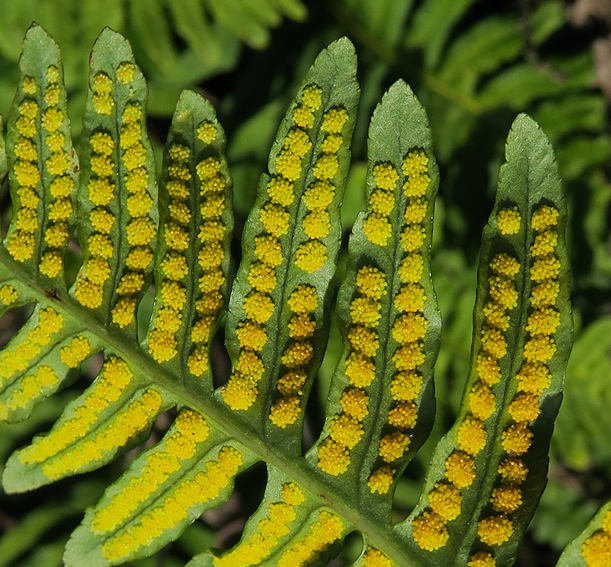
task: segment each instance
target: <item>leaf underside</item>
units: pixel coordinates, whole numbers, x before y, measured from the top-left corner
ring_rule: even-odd
[[[331,44],[314,62],[282,121],[243,233],[241,262],[233,278],[230,255],[233,226],[231,179],[224,153],[226,140],[211,104],[195,92],[183,91],[174,114],[158,179],[146,128],[146,84],[125,38],[106,28],[93,47],[80,155],[73,150],[58,46],[39,25],[27,31],[20,63],[20,83],[7,123],[6,147],[0,138],[0,177],[7,168],[14,213],[0,255],[0,298],[2,310],[34,303],[31,316],[0,354],[0,418],[10,422],[25,420],[39,402],[73,380],[82,361],[103,352],[103,364],[93,383],[66,407],[50,432],[10,456],[2,480],[7,492],[21,492],[97,468],[146,439],[159,413],[172,409],[177,417],[161,440],[139,454],[84,518],[67,545],[65,565],[101,567],[152,555],[203,513],[229,499],[236,475],[259,461],[267,462],[268,480],[262,503],[246,524],[241,541],[230,551],[197,555],[189,566],[302,565],[331,561],[348,532],[360,530],[365,545],[353,566],[510,565],[545,482],[548,447],[570,345],[571,325],[564,232],[566,212],[550,142],[530,118],[519,115],[509,135],[495,205],[482,239],[471,368],[458,421],[436,449],[418,505],[408,519],[394,526],[391,521],[392,496],[399,477],[428,435],[434,419],[433,369],[438,351],[441,325],[430,270],[433,207],[439,179],[426,113],[408,86],[400,80],[387,91],[374,113],[369,131],[367,209],[359,215],[350,238],[348,267],[336,301],[344,348],[331,384],[322,436],[304,457],[301,452],[305,406],[327,342],[334,291],[332,284],[341,242],[340,205],[350,161],[350,144],[359,96],[354,48],[345,37]],[[214,390],[210,365],[210,343],[226,311],[225,334],[233,369],[226,384]],[[146,334],[138,336],[136,316],[139,301],[154,280],[154,308]],[[78,274],[67,247],[75,228],[83,257]]]

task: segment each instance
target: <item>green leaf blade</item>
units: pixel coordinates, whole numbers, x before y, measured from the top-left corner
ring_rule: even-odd
[[[568,265],[564,240],[566,211],[557,167],[549,141],[534,121],[521,114],[514,123],[506,145],[506,163],[501,170],[495,206],[482,240],[471,369],[460,413],[454,426],[435,451],[420,501],[412,514],[398,529],[407,531],[414,539],[413,548],[426,564],[450,560],[461,566],[476,558],[494,558],[498,566],[510,565],[514,560],[521,537],[533,513],[546,481],[549,441],[560,400],[565,367],[571,344],[572,323],[569,299]]]
[[[209,361],[209,346],[218,320],[225,310],[228,295],[230,252],[233,224],[231,181],[224,153],[226,141],[212,105],[201,96],[191,91],[184,91],[178,102],[165,150],[159,192],[160,230],[156,255],[156,297],[150,329],[147,338],[148,350],[156,361],[168,366],[180,382],[186,377],[199,387],[211,393],[212,385]]]
[[[156,175],[154,159],[146,130],[145,113],[147,97],[146,81],[135,63],[130,45],[121,35],[105,28],[94,45],[90,61],[90,86],[83,121],[82,176],[78,202],[80,222],[78,234],[84,256],[83,264],[70,294],[82,305],[93,310],[105,325],[135,333],[135,309],[150,280],[158,221]]]
[[[246,224],[243,239],[243,257],[232,292],[226,336],[229,353],[236,362],[233,376],[221,392],[222,398],[229,407],[251,418],[250,424],[293,454],[298,450],[304,406],[314,373],[322,358],[322,348],[328,332],[328,316],[325,311],[329,301],[329,287],[340,245],[341,229],[339,210],[350,156],[349,143],[354,123],[354,114],[359,92],[355,77],[355,58],[353,46],[346,38],[334,43],[317,58],[279,129],[269,160],[270,175],[261,178],[257,200]]]

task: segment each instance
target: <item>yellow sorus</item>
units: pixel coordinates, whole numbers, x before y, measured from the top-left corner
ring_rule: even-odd
[[[322,103],[322,89],[316,85],[312,84],[305,87],[302,93],[301,98],[301,103],[306,107],[310,108],[314,111],[317,111],[320,107]]]
[[[398,401],[412,401],[416,400],[420,392],[423,382],[423,378],[415,372],[401,372],[394,376],[390,385],[390,390],[393,400]]]
[[[34,78],[30,76],[26,76],[23,80],[22,85],[22,89],[25,94],[34,95],[37,91],[37,86],[36,82]]]
[[[129,173],[145,166],[147,158],[147,154],[146,150],[142,144],[138,144],[133,147],[128,149],[123,153],[122,157],[123,163]]]
[[[308,315],[296,315],[291,318],[288,325],[289,335],[292,338],[303,339],[311,337],[314,333],[316,325],[315,321],[311,319]]]
[[[528,470],[521,459],[512,458],[508,458],[501,462],[497,470],[498,474],[506,481],[512,483],[522,483],[526,478],[528,474]]]
[[[307,379],[307,373],[298,368],[289,371],[282,375],[278,381],[278,391],[284,396],[289,396],[295,394],[302,395],[303,393],[302,389]],[[261,376],[263,372],[261,369]]]
[[[309,313],[315,310],[318,304],[318,294],[316,288],[308,285],[302,284],[295,289],[290,295],[288,301],[289,306],[292,312],[304,314]]]
[[[500,276],[494,276],[488,279],[489,289],[490,296],[498,303],[506,309],[512,309],[517,305],[518,293],[512,281]]]
[[[115,104],[114,100],[110,95],[105,93],[101,94],[99,93],[95,93],[92,98],[93,104],[97,114],[110,116],[112,114]]]
[[[149,218],[136,218],[127,225],[126,233],[129,244],[133,246],[142,246],[147,244],[152,240],[155,235],[155,226],[153,220]],[[166,229],[166,240],[170,240],[169,236],[174,234],[174,227],[172,226],[170,230]],[[181,245],[184,241],[180,239]]]
[[[414,150],[410,152],[405,158],[402,165],[402,172],[407,176],[413,176],[428,172],[428,158],[423,150]]]
[[[113,225],[115,221],[115,219],[113,215],[104,209],[100,208],[96,208],[91,211],[90,215],[90,219],[93,229],[98,232],[105,234],[110,234]]]
[[[291,396],[281,397],[270,409],[270,421],[275,425],[283,429],[296,422],[301,412],[300,401],[300,397],[296,395]]]
[[[74,293],[75,297],[83,306],[91,308],[97,308],[102,304],[103,298],[103,290],[102,286],[93,283],[85,279],[84,279],[77,282]]]
[[[89,199],[95,206],[105,206],[109,204],[114,197],[114,193],[115,185],[109,182],[108,179],[94,178],[88,182],[88,193]]]
[[[256,382],[260,380],[265,370],[263,363],[259,356],[253,352],[249,351],[241,351],[236,364],[236,371],[244,377]]]
[[[497,225],[502,235],[511,235],[516,234],[519,232],[521,225],[521,216],[516,205],[511,208],[505,208],[498,211],[497,216]]]
[[[256,292],[252,292],[244,301],[243,306],[248,318],[252,319],[260,324],[265,324],[271,317],[274,311],[275,306],[271,298],[267,294]]]
[[[40,366],[36,375],[30,374],[25,376],[20,382],[18,387],[13,390],[5,402],[0,403],[0,416],[4,419],[8,418],[8,413],[26,407],[58,384],[59,380],[53,369],[48,366]]]
[[[261,292],[270,293],[276,286],[277,280],[275,270],[269,266],[261,263],[255,262],[250,267],[248,275],[248,281],[253,288]]]
[[[393,432],[393,433],[385,435],[380,441],[378,454],[385,462],[390,463],[395,461],[402,457],[409,448],[411,441],[411,437],[405,433],[399,432]]]
[[[40,180],[40,172],[37,166],[30,162],[20,161],[16,161],[13,170],[18,184],[21,186],[34,188]]]
[[[201,299],[196,302],[196,308],[197,312],[200,316],[207,315],[216,314],[223,304],[223,298],[222,294],[216,291],[203,295]]]
[[[163,328],[163,330],[172,333],[176,333],[179,329],[182,323],[182,312],[168,307],[164,307],[158,311],[156,315],[156,326],[159,328]]]
[[[226,185],[226,181],[224,177],[220,175],[217,175],[201,183],[200,190],[201,195],[213,194],[221,192],[225,189]]]
[[[606,533],[598,531],[584,541],[581,547],[581,553],[585,562],[587,567],[605,567],[611,560],[611,537]]]
[[[62,152],[64,149],[65,137],[63,133],[56,131],[46,136],[46,141],[47,145],[52,152]]]
[[[538,283],[548,279],[557,278],[559,274],[561,265],[559,260],[553,256],[547,256],[535,261],[530,271],[530,276],[532,280]]]
[[[337,155],[331,154],[322,154],[317,160],[313,168],[313,172],[315,177],[320,180],[330,180],[334,178],[338,171],[339,167],[339,161]]]
[[[301,177],[301,158],[298,156],[286,150],[282,150],[277,156],[275,165],[277,173],[288,180],[289,182],[293,182]]]
[[[140,291],[144,285],[144,278],[142,274],[138,273],[131,273],[127,272],[121,279],[117,288],[117,293],[120,295],[131,295],[136,293]]]
[[[347,357],[345,364],[345,374],[350,380],[353,385],[362,388],[369,387],[375,378],[375,366],[370,360],[361,354],[353,352]]]
[[[344,391],[340,400],[340,404],[345,414],[354,418],[358,421],[362,421],[368,414],[368,406],[369,398],[363,390],[356,388],[351,388]]]
[[[136,298],[121,298],[112,309],[112,320],[122,328],[126,327],[134,321],[135,316]]]
[[[389,558],[381,551],[372,547],[368,547],[363,556],[363,567],[393,567],[393,565]]]
[[[329,234],[331,227],[330,217],[328,212],[324,211],[316,211],[309,214],[303,219],[303,228],[308,237],[313,239],[326,237]]]
[[[489,302],[484,305],[483,312],[486,319],[486,323],[492,327],[504,332],[510,327],[510,318],[506,311],[505,307],[494,302]]]
[[[503,358],[507,352],[507,343],[505,338],[501,332],[497,329],[485,327],[482,330],[481,340],[482,346],[488,354],[490,354],[493,358],[498,359]]]
[[[23,262],[31,258],[34,253],[35,243],[34,235],[19,231],[15,231],[8,237],[7,247],[8,251],[15,260]]]
[[[309,210],[325,210],[332,202],[335,195],[335,188],[329,181],[316,181],[310,185],[304,194],[303,199]]]
[[[409,224],[414,224],[422,222],[426,216],[428,204],[424,199],[412,199],[406,208],[404,215],[405,222]]]
[[[424,338],[428,326],[428,322],[420,313],[408,313],[397,318],[393,324],[392,333],[393,338],[400,344],[406,344]]]
[[[114,147],[114,141],[109,133],[105,132],[97,132],[90,137],[90,143],[94,152],[100,155],[105,156],[109,156],[113,153]]]
[[[29,209],[36,209],[40,201],[40,199],[34,190],[34,189],[27,187],[20,187],[17,189],[17,193],[23,207]]]
[[[250,349],[256,352],[262,351],[267,341],[267,334],[264,328],[257,325],[251,322],[246,322],[239,325],[236,331],[236,334],[241,347]]]
[[[39,225],[37,211],[33,209],[23,208],[17,211],[17,217],[15,227],[18,231],[22,231],[27,233],[31,233],[35,232]]]
[[[522,495],[521,491],[517,486],[511,485],[506,485],[502,484],[501,486],[493,490],[490,500],[494,510],[498,512],[511,513],[517,510],[522,503]]]
[[[490,516],[479,521],[477,533],[481,541],[487,545],[493,546],[497,546],[502,544],[509,540],[513,533],[513,522],[504,515],[500,515],[498,516]]]
[[[133,63],[129,62],[122,62],[118,67],[116,71],[116,75],[119,81],[124,84],[128,84],[133,82],[135,75],[136,67]]]
[[[520,272],[520,263],[514,258],[505,253],[501,253],[494,256],[490,263],[491,270],[498,276],[504,276],[508,278],[513,278]]]
[[[291,344],[286,348],[282,356],[281,361],[288,369],[292,369],[304,366],[309,363],[313,356],[313,348],[309,341],[299,341]]]
[[[388,423],[394,427],[401,429],[411,429],[415,427],[417,420],[417,406],[411,402],[404,402],[397,405],[388,412]]]
[[[89,356],[91,352],[91,346],[88,339],[86,337],[78,336],[73,338],[70,344],[60,349],[60,358],[64,364],[71,368],[75,368],[79,366],[79,364]]]
[[[559,215],[559,211],[555,208],[545,205],[533,213],[531,220],[532,228],[536,231],[543,231],[557,225]]]
[[[452,484],[441,482],[435,484],[434,488],[428,495],[429,503],[433,511],[446,521],[450,521],[456,519],[459,515],[461,510],[462,498],[458,489]]]
[[[212,144],[215,140],[217,136],[217,128],[212,122],[208,121],[204,121],[198,126],[197,133],[198,138],[206,144]]]
[[[136,122],[141,119],[142,115],[142,110],[141,106],[137,103],[128,103],[125,107],[122,117],[125,123],[131,123]]]
[[[424,227],[417,225],[408,225],[401,234],[401,245],[404,250],[411,253],[418,251],[423,245],[426,238],[426,233]]]
[[[11,285],[3,285],[0,289],[0,301],[6,306],[14,304],[18,299],[18,294],[15,288]]]
[[[370,197],[370,204],[373,211],[382,216],[388,216],[393,210],[395,203],[395,198],[392,192],[381,190],[375,190]]]
[[[14,149],[15,155],[18,159],[28,161],[36,161],[38,157],[37,147],[32,141],[27,138],[19,137],[15,143]]]
[[[222,389],[222,395],[225,402],[232,410],[246,410],[254,404],[258,393],[258,388],[249,380],[234,375]]]
[[[96,284],[102,284],[107,281],[110,276],[110,272],[111,272],[109,263],[104,259],[96,257],[90,257],[85,265],[85,272],[87,279]]]
[[[471,556],[467,564],[468,567],[496,567],[496,561],[494,557],[491,553],[487,552],[478,552]]]
[[[472,416],[467,416],[458,429],[456,436],[458,447],[467,454],[474,456],[483,450],[486,444],[487,434],[484,428],[482,421]]]
[[[476,367],[479,378],[488,386],[492,386],[498,383],[501,377],[500,368],[495,358],[489,355],[483,354],[479,354],[476,363]]]
[[[218,268],[221,264],[224,258],[224,251],[220,243],[210,243],[209,245],[201,249],[198,255],[198,262],[200,267],[205,270]]]
[[[272,177],[268,184],[267,189],[270,200],[274,203],[287,207],[293,203],[295,197],[294,192],[294,184],[283,177]]]
[[[363,222],[363,230],[368,240],[372,243],[381,246],[385,246],[392,234],[392,230],[390,222],[384,217],[375,213],[371,213]]]
[[[271,204],[267,204],[264,208],[260,210],[260,220],[266,231],[276,238],[279,238],[288,232],[289,226],[290,214],[281,207]]]
[[[149,174],[145,168],[138,168],[126,175],[125,180],[125,185],[130,193],[136,193],[147,190],[149,179]]]
[[[395,365],[398,370],[413,370],[425,362],[425,356],[419,343],[414,342],[406,345],[397,350],[392,359]]]
[[[509,414],[515,422],[531,421],[535,420],[540,415],[541,411],[538,401],[538,397],[532,394],[520,394],[511,403],[508,409]]]
[[[333,476],[337,476],[346,472],[350,463],[350,456],[348,450],[340,443],[336,442],[327,437],[318,448],[318,465],[321,470]]]
[[[307,129],[311,128],[314,124],[314,116],[312,110],[309,108],[298,105],[293,112],[293,119],[295,123],[298,127]]]
[[[177,348],[177,342],[173,334],[165,330],[158,328],[150,330],[148,337],[148,348],[155,361],[160,362],[165,362],[170,360],[178,354]]]
[[[298,541],[286,550],[278,560],[277,567],[291,567],[309,565],[319,556],[322,551],[326,549],[335,541],[341,538],[344,528],[343,522],[337,515],[327,511],[324,511],[319,514],[318,519],[310,528],[309,532],[305,537],[303,541]]]
[[[68,199],[62,199],[54,202],[49,205],[49,212],[48,216],[49,220],[55,221],[59,221],[66,220],[70,217],[73,211],[72,202]]]
[[[323,153],[332,154],[337,153],[343,142],[343,138],[339,135],[335,135],[331,134],[326,137],[321,145],[321,149]]]
[[[49,83],[53,84],[58,82],[60,77],[60,72],[59,70],[56,66],[52,65],[47,68],[46,76]]]
[[[383,466],[373,472],[368,481],[368,486],[371,493],[385,494],[388,493],[394,480],[394,470],[388,466]]]
[[[528,318],[526,329],[532,336],[539,335],[550,335],[554,333],[560,324],[560,313],[552,308],[543,308],[538,310],[533,311]]]
[[[551,382],[551,373],[545,364],[535,363],[525,363],[516,376],[516,379],[518,383],[518,390],[535,394],[540,395],[544,390],[548,388]]]
[[[141,129],[139,124],[135,123],[128,124],[124,124],[121,128],[120,135],[120,143],[122,148],[125,149],[132,147],[141,143],[142,139],[142,134]]]
[[[449,535],[446,526],[446,521],[440,516],[434,512],[424,512],[412,521],[412,532],[414,539],[419,547],[427,551],[433,551],[445,546],[449,538]]]
[[[196,165],[196,170],[198,177],[202,180],[210,179],[216,176],[219,172],[221,168],[221,163],[219,159],[215,157],[210,157],[202,160]],[[184,179],[187,180],[191,177]],[[181,178],[185,177],[178,177]]]
[[[188,268],[186,258],[182,255],[171,252],[169,252],[164,258],[161,265],[164,275],[169,279],[178,281],[184,278],[188,272]],[[138,250],[145,254],[148,261],[141,269],[143,269],[149,264],[152,259],[152,254],[149,248],[138,248],[131,251],[130,255]],[[140,265],[144,264],[144,258],[143,261],[139,263]],[[136,269],[135,267],[131,269]]]
[[[224,211],[225,205],[225,198],[223,194],[219,195],[212,195],[205,199],[203,203],[200,208],[200,213],[204,219],[216,219],[222,217]]]
[[[62,111],[57,108],[49,108],[43,113],[42,118],[42,124],[45,129],[50,132],[54,132],[60,128],[64,120],[64,115]]]
[[[424,272],[424,261],[421,255],[417,254],[408,254],[401,262],[398,271],[399,276],[403,282],[410,283],[416,283],[421,280]]]
[[[289,152],[301,158],[312,148],[312,144],[306,132],[297,128],[293,128],[288,133],[285,139],[284,146]]]
[[[348,118],[348,114],[346,110],[342,108],[334,108],[324,113],[321,129],[332,134],[340,134]]]
[[[58,199],[63,198],[70,196],[71,192],[74,187],[74,181],[71,177],[67,176],[61,176],[54,179],[50,186],[50,192],[53,197]]]
[[[373,167],[373,177],[378,188],[390,191],[394,190],[399,180],[399,176],[395,167],[389,163],[382,163]]]
[[[532,289],[530,300],[532,307],[536,309],[542,307],[555,305],[557,299],[560,291],[560,286],[558,281],[554,280],[547,280]]]
[[[256,238],[255,239],[255,253],[262,263],[274,267],[279,266],[283,260],[282,247],[279,241],[273,237],[269,236],[261,236]]]
[[[474,481],[476,474],[475,464],[473,458],[467,454],[459,451],[460,452],[454,452],[446,459],[445,466],[445,472],[446,478],[460,489],[469,487]]]
[[[423,287],[417,284],[409,284],[402,287],[397,295],[396,295],[394,303],[398,311],[403,312],[421,312],[424,308],[426,297]]]
[[[350,316],[353,323],[360,324],[370,327],[376,327],[381,316],[380,310],[382,305],[378,302],[365,297],[358,297],[353,300],[350,305]]]
[[[50,85],[45,92],[45,104],[49,106],[54,106],[58,105],[61,93],[61,89],[55,85]]]
[[[558,239],[558,234],[554,231],[548,230],[536,235],[534,243],[531,247],[531,253],[533,257],[544,257],[553,254],[555,246],[557,245]]]
[[[49,226],[45,233],[45,241],[50,247],[55,248],[59,248],[69,239],[68,225],[62,222],[58,222]]]
[[[215,271],[213,272],[208,272],[203,274],[199,281],[199,288],[202,293],[206,294],[217,291],[223,285],[225,281],[225,277],[223,273],[219,271]]]
[[[193,327],[191,333],[191,338],[194,343],[205,343],[209,340],[215,321],[213,317],[205,317],[205,318],[198,320]]]
[[[147,215],[153,206],[153,201],[147,192],[139,192],[127,198],[127,207],[129,214],[133,217],[142,217]]]
[[[60,175],[64,173],[71,168],[71,161],[69,156],[67,152],[62,151],[58,153],[53,153],[46,161],[46,165],[48,170],[50,174],[55,176]]]
[[[102,234],[92,234],[88,240],[88,246],[90,254],[101,258],[109,259],[113,257],[114,248],[111,240]]]
[[[333,418],[330,425],[329,432],[329,437],[335,441],[343,445],[349,449],[352,449],[360,440],[364,432],[362,425],[354,418],[344,414],[341,414]]]
[[[327,250],[325,245],[321,241],[313,240],[300,245],[295,254],[295,265],[302,270],[308,273],[312,273],[317,270],[323,267],[327,259]]]
[[[524,346],[524,357],[530,362],[539,362],[546,363],[552,358],[556,351],[555,341],[551,338],[547,336],[537,336],[527,341]]]
[[[376,267],[367,265],[360,268],[356,276],[356,288],[360,293],[369,298],[376,300],[380,300],[382,296],[386,293],[387,286],[386,277],[384,273]]]
[[[469,406],[473,415],[479,419],[484,420],[488,419],[493,414],[496,407],[496,400],[494,395],[488,387],[479,381],[472,388],[469,394]]]
[[[51,278],[57,277],[61,273],[63,266],[63,259],[59,251],[48,251],[43,254],[39,266],[39,271],[43,274]]]
[[[18,110],[19,114],[25,118],[29,119],[33,119],[37,117],[38,111],[38,105],[34,100],[27,99],[19,104]]]
[[[98,72],[93,78],[92,82],[92,86],[93,90],[97,93],[107,94],[111,92],[113,87],[113,82],[108,75],[102,72]]]
[[[523,422],[512,425],[502,433],[502,444],[503,448],[509,455],[514,456],[521,455],[527,452],[531,445],[533,434],[528,428],[526,423]]]
[[[37,132],[37,128],[35,119],[31,118],[27,118],[22,116],[17,120],[16,124],[18,132],[21,136],[28,138],[34,138]]]
[[[350,342],[353,349],[362,353],[366,356],[370,357],[374,357],[379,347],[379,339],[377,333],[362,326],[353,326],[348,332],[348,339]]]

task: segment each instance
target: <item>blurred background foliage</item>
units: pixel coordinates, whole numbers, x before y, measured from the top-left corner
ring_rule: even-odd
[[[432,447],[453,420],[467,374],[475,290],[475,272],[481,232],[491,208],[505,136],[517,112],[529,112],[551,137],[563,176],[571,214],[570,235],[576,340],[567,375],[565,397],[553,439],[550,480],[517,564],[524,567],[555,565],[559,550],[580,532],[599,505],[611,497],[611,209],[609,100],[611,96],[611,0],[345,0],[0,0],[0,113],[6,117],[17,84],[19,51],[25,31],[33,19],[45,26],[62,48],[74,133],[78,142],[88,69],[87,54],[100,30],[107,25],[127,35],[150,85],[149,125],[156,151],[160,153],[179,92],[186,87],[197,89],[211,99],[228,134],[228,157],[234,178],[237,221],[236,252],[239,256],[239,230],[252,204],[259,175],[266,167],[267,154],[277,127],[301,79],[319,50],[336,38],[347,34],[357,46],[362,98],[353,144],[353,158],[342,215],[346,242],[353,219],[364,204],[367,131],[370,115],[385,90],[399,77],[408,81],[428,111],[442,178],[436,209],[433,274],[445,328],[436,372],[438,415],[434,433],[402,479],[395,497],[397,519],[405,516],[416,500]],[[62,547],[87,506],[92,505],[133,455],[104,469],[17,497],[0,494],[0,567],[60,567]],[[245,520],[257,506],[265,485],[265,467],[259,466],[238,478],[238,490],[226,505],[205,515],[155,558],[133,563],[132,567],[181,567],[191,555],[212,546],[224,547],[237,541]],[[77,390],[73,387],[41,405],[28,423],[0,427],[0,468],[11,451],[54,420]],[[320,431],[328,383],[340,351],[338,332],[334,328],[309,409],[306,438],[312,440]],[[4,344],[24,312],[10,312],[0,323],[0,341]],[[359,537],[350,537],[334,566],[347,565],[360,546]],[[94,359],[74,383],[80,390],[95,373]],[[160,419],[152,436],[159,436],[170,417]]]

